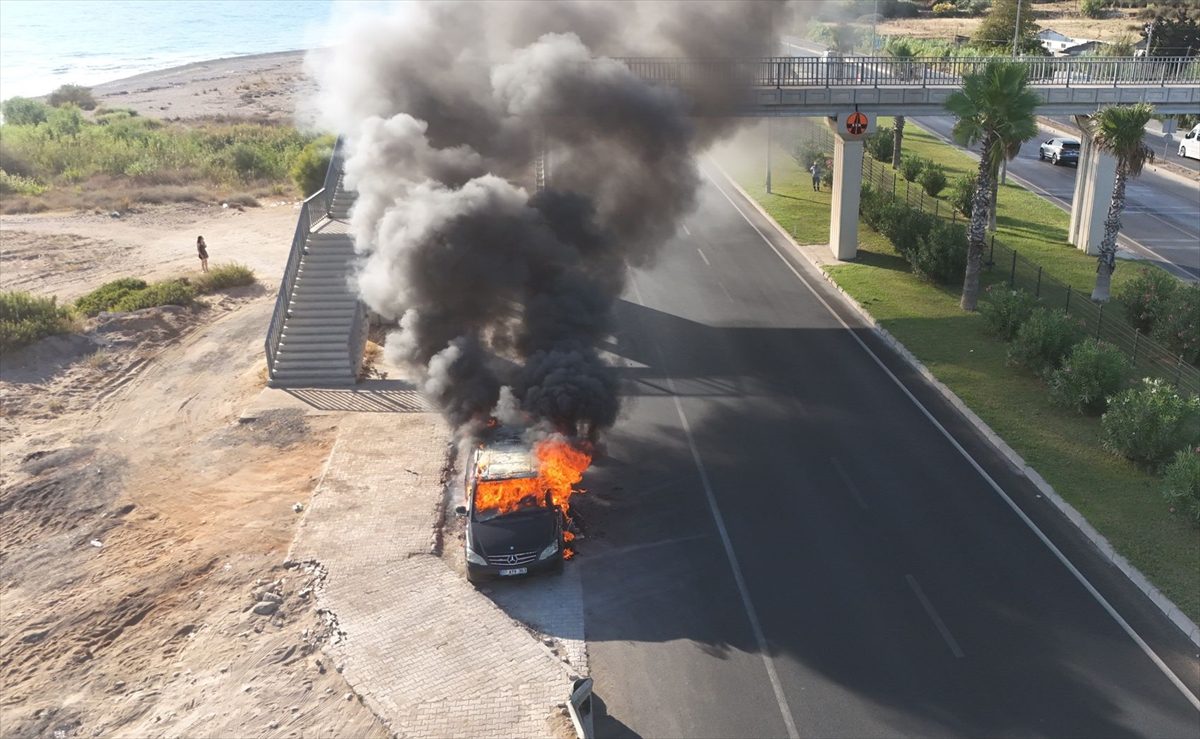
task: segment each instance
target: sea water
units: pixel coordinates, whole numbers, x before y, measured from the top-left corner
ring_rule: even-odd
[[[327,43],[326,29],[335,8],[349,10],[333,0],[0,0],[0,98],[45,95],[63,84],[92,85],[191,62],[244,55],[313,48]]]

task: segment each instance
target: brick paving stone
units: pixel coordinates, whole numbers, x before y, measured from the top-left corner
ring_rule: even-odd
[[[347,414],[324,473],[293,544],[290,559],[319,561],[327,573],[317,603],[335,614],[344,639],[328,648],[343,664],[345,678],[397,735],[407,737],[544,737],[552,732],[550,718],[570,692],[570,669],[501,609],[430,552],[442,489],[440,477],[450,435],[438,415],[425,413]],[[564,575],[558,588],[579,587]],[[578,632],[582,637],[581,608]]]

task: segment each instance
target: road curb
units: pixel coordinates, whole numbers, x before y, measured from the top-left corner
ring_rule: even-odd
[[[871,314],[848,293],[838,285],[817,260],[808,254],[768,212],[718,165],[713,162],[722,177],[754,207],[809,265],[840,294],[844,303],[858,314],[870,328],[966,418],[988,441],[998,451],[1042,493],[1133,585],[1143,592],[1159,611],[1181,630],[1194,645],[1200,648],[1200,627],[1149,581],[1145,575],[1115,550],[1109,541],[1101,534],[1070,504],[1061,497],[1048,482],[978,416],[952,391],[935,377],[931,371],[897,339],[878,323]]]

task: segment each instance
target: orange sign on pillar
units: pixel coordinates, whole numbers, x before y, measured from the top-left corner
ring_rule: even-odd
[[[856,136],[861,135],[867,130],[868,124],[868,119],[866,115],[860,112],[855,111],[846,118],[845,125],[846,131],[850,134]]]

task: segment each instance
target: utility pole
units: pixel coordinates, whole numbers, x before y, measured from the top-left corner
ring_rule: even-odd
[[[879,0],[875,0],[874,5],[874,11],[872,17],[872,32],[870,56],[876,56],[876,47],[877,39],[876,30],[878,15],[878,4]]]
[[[1020,31],[1021,0],[1017,0],[1016,17],[1013,42],[1012,55],[1015,59],[1017,57],[1018,43]]]
[[[767,134],[766,139],[767,143],[766,150],[766,191],[769,195],[772,191],[771,149],[772,137],[772,120],[769,116],[767,119]]]

